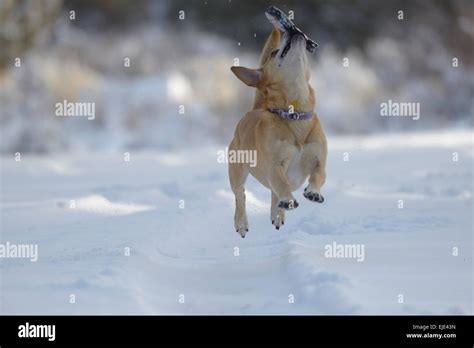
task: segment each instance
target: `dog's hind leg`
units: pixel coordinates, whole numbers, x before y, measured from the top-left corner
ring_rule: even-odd
[[[324,203],[324,198],[320,191],[322,186],[325,182],[326,176],[325,170],[327,154],[327,144],[324,135],[318,132],[312,132],[311,137],[316,141],[308,145],[308,151],[311,155],[313,163],[313,167],[309,179],[309,185],[305,188],[303,193],[304,197],[311,201],[319,203]],[[320,128],[316,128],[317,131]]]
[[[297,208],[299,204],[294,198],[292,194],[291,186],[288,179],[286,175],[288,168],[289,160],[284,160],[283,162],[274,165],[269,178],[271,190],[277,195],[278,199],[278,207],[287,210],[291,210]]]
[[[248,165],[240,163],[229,163],[229,176],[231,188],[235,196],[235,205],[234,226],[237,232],[244,238],[249,229],[247,216],[246,211],[246,204],[245,190],[244,185],[249,173]],[[232,148],[232,142],[229,149],[230,151]]]
[[[303,193],[304,197],[311,201],[319,203],[324,203],[324,198],[320,191],[321,188],[325,181],[326,176],[325,171],[324,165],[321,164],[321,161],[318,161],[316,167],[310,176],[309,181],[309,185],[305,188]]]
[[[279,230],[280,226],[284,225],[285,215],[285,210],[281,208],[278,207],[279,200],[277,195],[276,193],[272,191],[271,206],[271,220],[276,229]]]
[[[249,172],[247,166],[244,164],[240,164],[236,163],[230,164],[229,162],[229,175],[231,187],[233,192],[235,196],[235,205],[234,226],[237,232],[244,238],[246,233],[249,227],[248,222],[246,211],[246,203],[245,190],[244,185]]]

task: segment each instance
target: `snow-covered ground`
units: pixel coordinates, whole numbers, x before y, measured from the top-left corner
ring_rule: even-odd
[[[123,153],[96,153],[40,156],[24,155],[18,163],[13,155],[1,157],[1,242],[39,244],[38,262],[21,259],[0,259],[1,291],[0,312],[4,314],[75,314],[79,313],[104,314],[134,313],[139,314],[204,314],[214,313],[241,314],[358,314],[473,313],[473,219],[473,131],[451,131],[423,134],[359,137],[329,137],[328,180],[322,191],[326,199],[323,205],[304,200],[302,189],[294,194],[301,206],[288,213],[285,225],[277,232],[270,223],[270,193],[251,177],[247,184],[250,231],[244,240],[233,229],[234,200],[228,182],[226,165],[217,163],[217,152],[226,146],[192,146],[187,152],[130,152],[130,162],[123,161]],[[334,243],[364,245],[364,260],[325,257],[325,245]],[[453,161],[453,152],[458,153],[458,161]],[[70,303],[71,295],[75,295],[75,303]]]

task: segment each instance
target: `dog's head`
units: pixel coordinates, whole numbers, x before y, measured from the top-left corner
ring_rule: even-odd
[[[255,69],[234,66],[231,69],[236,76],[247,85],[258,89],[254,108],[287,108],[291,105],[297,110],[310,109],[314,108],[314,92],[309,85],[310,71],[307,55],[307,51],[313,52],[318,45],[311,40],[286,17],[281,11],[274,7],[270,7],[266,12],[266,16],[274,26],[273,30],[264,47],[260,60],[261,68]]]

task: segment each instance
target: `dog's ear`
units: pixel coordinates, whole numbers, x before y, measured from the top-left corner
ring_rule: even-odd
[[[237,66],[233,66],[231,69],[238,79],[239,79],[247,85],[253,87],[257,87],[257,84],[261,81],[262,75],[262,69],[251,69],[243,67]]]

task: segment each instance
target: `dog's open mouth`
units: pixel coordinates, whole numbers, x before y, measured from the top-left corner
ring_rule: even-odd
[[[305,38],[306,44],[306,50],[313,53],[318,46],[316,42],[311,39],[290,20],[287,15],[275,6],[271,6],[265,11],[265,15],[273,25],[286,34],[288,38],[285,45],[281,51],[280,58],[283,58],[289,51],[291,47],[292,39],[296,35],[300,35]]]

